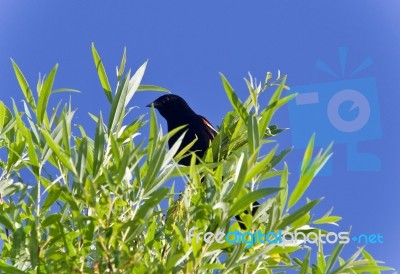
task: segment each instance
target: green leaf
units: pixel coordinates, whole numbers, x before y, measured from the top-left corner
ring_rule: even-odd
[[[285,85],[287,78],[286,74],[282,79],[280,84],[279,84],[277,88],[273,94],[268,104],[268,108],[273,107],[275,108],[277,103],[281,97],[283,91],[286,87]]]
[[[130,158],[131,151],[128,149],[126,149],[123,151],[123,155],[119,163],[118,168],[118,176],[116,181],[119,182],[123,182],[126,177],[126,175],[130,176],[130,172],[128,168],[128,166]],[[129,179],[125,180],[127,181],[131,180]]]
[[[276,146],[272,148],[269,153],[262,158],[261,161],[258,162],[247,172],[245,181],[247,182],[251,180],[253,178],[259,175],[262,175],[263,172],[268,171],[271,167],[271,161],[273,158],[278,147],[279,146]]]
[[[108,126],[108,130],[109,134],[110,134],[119,127],[121,126],[122,119],[124,115],[125,111],[125,101],[126,101],[129,84],[129,80],[130,74],[128,73],[126,77],[118,88],[116,95],[112,102],[111,110],[109,115]]]
[[[279,194],[279,201],[280,211],[283,212],[284,212],[284,208],[287,200],[288,192],[288,175],[289,173],[287,164],[285,162],[283,172],[281,176],[280,184],[280,188],[282,188],[282,189]]]
[[[169,193],[169,189],[167,188],[161,188],[152,193],[142,206],[140,207],[136,216],[138,218],[144,218],[149,212],[149,210],[151,210],[157,205],[164,199],[165,199],[168,193]]]
[[[123,55],[121,61],[119,68],[117,66],[117,77],[118,81],[120,80],[124,72],[126,63],[126,47],[124,47]]]
[[[32,138],[35,142],[36,143],[38,143],[40,139],[38,128],[38,125],[33,120],[31,113],[27,104],[25,101],[23,101],[24,111],[27,117],[28,122],[30,127]],[[13,100],[13,105],[14,109],[17,109],[14,103],[14,101]]]
[[[116,164],[117,165],[119,165],[121,159],[121,155],[122,151],[119,144],[115,138],[114,139],[114,135],[109,135],[109,139],[111,144],[111,151]]]
[[[339,216],[325,216],[327,217],[323,217],[312,222],[315,224],[325,224],[330,223],[332,224],[337,222],[341,220],[342,218]]]
[[[16,231],[15,230],[15,228],[13,224],[8,215],[3,212],[0,212],[1,213],[0,216],[0,223],[5,226],[4,227],[8,229],[12,232]],[[2,181],[1,183],[3,183]]]
[[[318,173],[331,156],[330,150],[331,150],[333,144],[331,143],[328,147],[325,152],[321,154],[321,152],[316,156],[314,160],[311,164],[307,164],[308,168],[305,167],[305,170],[301,174],[298,182],[289,199],[288,206],[289,208],[296,204],[303,195],[310,185],[313,179]],[[312,142],[308,143],[311,144],[310,148],[307,150],[312,151]],[[308,157],[309,156],[305,157],[306,162],[309,161]],[[307,166],[304,163],[303,166]]]
[[[126,107],[130,101],[133,97],[137,90],[143,77],[147,64],[147,60],[135,73],[129,81],[128,89],[126,97],[124,106]]]
[[[318,199],[308,203],[288,216],[282,219],[278,227],[278,229],[284,229],[288,226],[292,224],[299,219],[311,211],[311,209],[315,207],[320,201],[320,199]]]
[[[280,108],[282,106],[286,104],[292,100],[296,97],[297,97],[298,93],[294,93],[292,94],[291,94],[282,98],[280,98],[276,105],[276,108]]]
[[[146,236],[144,244],[147,245],[153,241],[154,241],[156,229],[157,229],[157,218],[155,217],[153,217],[149,226],[147,235]]]
[[[30,230],[29,242],[28,246],[29,248],[30,262],[32,265],[32,267],[34,270],[39,262],[39,252],[40,248],[39,244],[37,231],[36,228],[35,223],[36,222],[32,221],[30,223],[31,232]]]
[[[39,169],[40,165],[36,150],[35,151],[36,147],[32,139],[31,132],[26,130],[25,135],[27,143],[27,147],[30,165],[31,165],[34,172],[36,176],[39,176]]]
[[[271,168],[275,167],[275,166],[283,160],[286,156],[286,155],[292,151],[293,147],[291,147],[282,151],[277,155],[274,155],[274,156],[271,161]]]
[[[8,264],[2,260],[0,260],[0,270],[4,271],[4,273],[22,274],[26,274],[26,272],[22,271],[16,267]]]
[[[161,92],[170,93],[170,91],[168,89],[154,85],[139,85],[138,89],[136,90],[139,91],[154,91]]]
[[[7,179],[0,181],[0,197],[5,197],[10,196],[26,188],[26,185],[19,182],[15,182],[11,179]]]
[[[161,144],[154,150],[154,154],[151,157],[147,162],[148,163],[148,167],[144,183],[144,192],[146,196],[150,194],[156,190],[159,185],[160,180],[158,180],[157,176],[160,172],[160,170],[164,162],[165,157],[166,153],[166,142],[164,141],[159,143]]]
[[[28,230],[27,233],[24,231],[24,227],[20,227],[13,232],[12,246],[11,251],[11,257],[15,258],[17,256],[20,254],[21,254],[21,250],[24,250],[26,247],[26,234],[30,234]]]
[[[56,214],[52,214],[46,217],[41,224],[42,227],[46,227],[59,222],[61,218],[61,214],[59,213],[54,213]]]
[[[238,97],[231,86],[228,81],[222,73],[220,73],[224,88],[229,100],[237,113],[239,114],[242,120],[246,123],[248,122],[248,114],[245,107],[244,108],[243,104]]]
[[[366,266],[354,266],[349,269],[355,273],[367,273],[371,274],[375,273],[379,273],[382,271],[393,271],[394,269],[390,267],[380,266],[368,265],[364,265]],[[394,273],[396,273],[395,271]]]
[[[357,267],[356,265],[356,261],[358,257],[359,257],[363,250],[363,248],[359,248],[353,255],[338,268],[331,272],[333,274],[338,274],[346,272],[349,270],[355,268],[353,267]],[[375,267],[377,266],[372,266]]]
[[[166,166],[173,158],[177,152],[181,144],[186,133],[186,131],[182,132],[178,138],[169,150],[166,155],[163,162],[162,167],[161,165],[162,168]],[[181,126],[173,130],[168,133],[168,140],[172,136],[176,134],[182,130],[185,126]]]
[[[16,142],[12,143],[7,147],[8,153],[8,157],[7,164],[8,170],[14,169],[15,168],[14,166],[17,162],[22,160],[22,154],[26,145],[26,141],[25,140],[19,141],[21,140],[16,140]]]
[[[60,89],[55,89],[51,91],[51,94],[59,93],[68,92],[76,93],[80,93],[81,91],[75,89],[67,88],[58,88]]]
[[[100,82],[108,100],[111,104],[113,101],[111,89],[106,72],[101,59],[94,45],[94,43],[92,43],[92,53],[94,61]]]
[[[45,212],[57,201],[62,191],[61,185],[55,184],[53,185],[52,185],[46,198],[42,206],[42,211]]]
[[[147,200],[141,205],[136,214],[134,219],[123,223],[120,231],[127,234],[125,240],[129,241],[133,239],[144,229],[145,220],[150,218],[153,212],[155,206],[159,204],[166,196],[169,192],[169,189],[165,188],[160,188],[151,194]]]
[[[95,178],[98,174],[98,172],[103,164],[104,155],[105,143],[105,135],[103,127],[103,121],[101,113],[100,114],[99,121],[98,121],[96,129],[93,158],[93,175]]]
[[[246,183],[247,165],[247,155],[246,157],[244,153],[242,153],[237,163],[235,174],[233,180],[234,180],[234,184],[231,190],[225,199],[226,201],[231,200],[237,197],[237,196],[241,191],[244,187]]]
[[[314,132],[310,139],[304,154],[303,159],[301,166],[301,173],[304,173],[309,166],[309,165],[311,161],[313,152],[315,136],[315,134]]]
[[[325,266],[324,273],[330,273],[331,269],[333,268],[337,261],[344,247],[344,244],[342,243],[338,243],[340,244],[337,244],[332,252],[329,257],[328,261],[327,261]]]
[[[11,59],[15,74],[17,78],[19,84],[23,93],[25,98],[32,109],[36,109],[36,105],[35,100],[33,96],[32,92],[29,86],[27,81],[22,72],[13,59]]]
[[[317,259],[317,265],[316,265],[319,272],[316,273],[322,273],[322,270],[325,269],[326,265],[324,252],[323,249],[323,242],[322,244],[319,240],[318,244]]]
[[[43,119],[45,114],[48,103],[49,97],[51,93],[54,80],[56,72],[57,72],[58,64],[56,64],[46,78],[39,92],[38,104],[37,109],[37,118],[39,125],[42,124]]]
[[[295,97],[295,95],[286,99],[279,104],[278,103],[279,100],[283,91],[286,87],[285,84],[287,77],[288,76],[284,76],[281,81],[280,83],[271,97],[267,107],[261,113],[261,119],[259,123],[259,133],[263,135],[271,121],[273,116],[279,107],[282,105]],[[259,136],[262,137],[264,136]]]
[[[372,266],[375,267],[373,266],[378,266],[377,262],[376,261],[372,256],[372,255],[367,252],[366,250],[362,250],[362,254],[364,258],[368,261],[368,265]],[[378,270],[375,271],[371,269],[367,271],[371,274],[380,274],[380,271]]]
[[[76,174],[76,171],[74,167],[71,162],[71,160],[65,153],[60,146],[56,143],[48,132],[42,129],[41,131],[45,139],[47,144],[56,155],[58,159],[62,164],[74,174]]]
[[[301,269],[300,270],[300,274],[308,274],[309,265],[310,261],[310,253],[311,249],[308,249],[304,259],[302,263]]]
[[[183,156],[188,157],[190,156],[188,152],[189,152],[190,148],[197,142],[198,138],[197,137],[187,145],[185,147],[181,148],[179,152],[175,155],[175,158],[178,162],[181,158],[182,159]],[[179,129],[183,129],[186,128],[186,124],[185,126],[179,127]],[[186,134],[187,131],[184,131],[183,134]],[[168,135],[170,136],[169,138],[173,135]],[[181,140],[180,143],[178,144],[181,144]]]
[[[118,141],[124,141],[135,133],[143,126],[147,123],[147,121],[143,121],[144,115],[141,116],[133,121],[133,122],[123,129],[122,133],[118,136]]]
[[[33,169],[35,175],[38,176],[39,174],[39,160],[37,156],[37,154],[35,150],[36,146],[33,141],[32,136],[32,132],[36,132],[34,130],[30,131],[26,128],[22,120],[14,101],[12,101],[15,114],[16,123],[19,130],[25,138],[25,140],[27,144],[27,148],[29,159],[29,161]]]
[[[261,188],[263,189],[258,189],[252,192],[248,193],[242,197],[236,202],[234,204],[231,208],[230,211],[230,215],[233,216],[239,214],[251,204],[256,201],[267,196],[277,192],[281,190],[280,188]]]
[[[154,107],[153,106],[151,107],[150,120],[149,140],[149,142],[147,146],[147,154],[150,156],[152,156],[155,149],[157,145],[158,130],[157,123],[157,118],[156,116]]]
[[[87,159],[88,149],[88,142],[87,137],[83,137],[81,143],[79,144],[78,159],[76,166],[79,176],[80,183],[81,182],[83,182],[86,174]]]
[[[6,107],[2,101],[0,101],[0,132],[12,119],[12,115],[10,110]]]
[[[248,122],[247,121],[248,135],[248,142],[250,155],[254,155],[252,154],[258,149],[260,145],[260,141],[259,136],[257,118],[253,115],[249,115]]]
[[[226,268],[224,264],[213,263],[211,264],[207,264],[201,265],[199,269],[202,270],[208,270],[212,272],[213,271],[218,270],[216,269],[222,270]]]

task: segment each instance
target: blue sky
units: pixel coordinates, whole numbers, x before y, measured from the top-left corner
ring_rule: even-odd
[[[78,109],[74,122],[85,125],[90,131],[95,128],[87,113],[107,112],[108,104],[98,81],[90,50],[91,42],[95,43],[111,76],[120,60],[124,46],[128,49],[128,67],[135,69],[148,59],[149,63],[144,82],[162,86],[184,97],[197,112],[207,117],[214,125],[218,125],[225,114],[231,107],[224,93],[218,73],[223,71],[242,99],[247,95],[243,79],[249,71],[261,80],[267,71],[288,74],[288,84],[294,92],[318,94],[319,103],[300,105],[295,103],[279,112],[274,122],[281,126],[292,128],[278,137],[282,149],[296,143],[295,151],[286,159],[292,173],[290,178],[292,186],[296,182],[298,165],[303,151],[304,141],[316,130],[319,145],[326,146],[330,140],[337,140],[332,161],[313,184],[307,196],[311,198],[325,197],[316,215],[321,215],[334,205],[334,213],[343,217],[338,230],[347,231],[351,225],[353,234],[380,233],[384,238],[384,244],[368,245],[367,249],[377,258],[399,269],[400,245],[397,233],[400,229],[399,168],[400,161],[398,140],[399,130],[400,47],[399,16],[400,3],[394,0],[380,1],[363,0],[345,1],[231,1],[147,1],[139,4],[126,1],[102,3],[98,1],[46,1],[37,2],[0,1],[0,99],[10,106],[12,97],[19,101],[22,97],[10,63],[10,56],[17,62],[32,85],[36,84],[39,72],[46,73],[58,62],[59,67],[55,86],[77,88],[81,93],[71,95],[72,102]],[[336,109],[337,119],[353,121],[366,111],[368,118],[360,129],[347,132],[340,131],[333,123],[328,110],[334,95],[343,90],[352,90],[366,100],[367,104],[354,104],[345,95],[337,97],[343,103]],[[158,97],[158,93],[139,93],[131,104],[139,107],[132,116],[149,112],[145,105]],[[351,243],[344,249],[350,254],[356,250],[357,244]],[[369,65],[356,74],[352,74],[366,59]],[[323,60],[325,71],[317,68],[316,61]],[[71,96],[56,95],[54,100],[67,99]],[[327,73],[327,66],[334,73]],[[109,82],[116,83],[112,76]]]

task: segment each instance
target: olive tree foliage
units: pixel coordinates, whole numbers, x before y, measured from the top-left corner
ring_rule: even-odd
[[[246,243],[210,242],[201,237],[189,237],[190,228],[196,228],[196,232],[227,233],[240,229],[232,217],[240,213],[249,231],[278,231],[289,232],[300,231],[308,235],[329,232],[318,227],[322,224],[336,224],[341,218],[330,213],[314,217],[313,211],[322,199],[305,199],[304,194],[321,168],[331,155],[331,147],[315,153],[313,149],[314,135],[310,140],[302,161],[298,178],[289,177],[288,164],[281,162],[291,149],[278,149],[276,136],[284,130],[270,123],[276,111],[297,95],[287,93],[286,76],[273,77],[269,72],[263,82],[250,77],[245,80],[249,96],[243,103],[225,77],[221,74],[223,88],[233,108],[225,117],[218,128],[219,132],[202,160],[198,161],[193,153],[190,167],[178,166],[177,161],[190,150],[190,145],[176,155],[182,136],[171,149],[167,149],[167,141],[175,132],[163,133],[157,121],[154,109],[150,109],[150,116],[133,117],[128,108],[136,92],[149,90],[168,92],[157,86],[140,84],[146,68],[146,62],[134,73],[125,72],[126,50],[117,69],[117,82],[114,90],[110,85],[105,68],[97,51],[92,44],[92,54],[102,89],[110,104],[110,113],[89,114],[97,125],[95,132],[86,132],[84,126],[71,124],[75,113],[71,102],[49,106],[49,97],[58,92],[75,92],[73,89],[53,89],[57,65],[33,87],[27,81],[18,65],[12,60],[12,66],[24,97],[23,101],[7,106],[0,100],[0,271],[7,273],[195,273],[209,272],[232,273],[269,273],[291,269],[304,273],[376,273],[389,268],[376,261],[361,247],[349,258],[342,258],[341,252],[345,244],[337,244],[330,255],[324,254],[322,243],[317,243],[314,248],[301,242],[295,242],[287,245],[256,243],[249,247]],[[174,183],[171,188],[164,185],[179,178],[186,184],[183,193],[176,193]],[[256,199],[263,203],[254,216],[244,213]],[[275,180],[275,187],[260,187],[260,182]],[[149,135],[139,137],[145,126]]]

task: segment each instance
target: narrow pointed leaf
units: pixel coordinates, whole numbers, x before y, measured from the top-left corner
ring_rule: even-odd
[[[94,45],[94,43],[92,43],[92,53],[94,61],[97,71],[99,79],[106,96],[110,103],[113,101],[111,89],[106,72],[102,61]]]
[[[126,107],[130,101],[133,97],[137,90],[143,77],[147,64],[147,60],[135,73],[129,81],[129,84],[127,93],[124,106]]]
[[[123,81],[121,85],[119,87],[117,93],[112,102],[112,104],[108,122],[108,132],[111,133],[115,130],[121,126],[121,124],[125,111],[125,102],[128,90],[129,84],[128,79],[129,81],[130,74],[128,73],[126,77]]]
[[[223,86],[228,97],[232,105],[236,111],[240,116],[242,120],[246,123],[248,122],[248,114],[243,104],[238,97],[231,86],[226,78],[223,74],[220,74],[223,84]]]
[[[35,100],[33,96],[32,92],[29,86],[27,81],[22,72],[18,66],[14,61],[15,60],[11,59],[15,74],[17,78],[19,84],[23,93],[25,98],[32,109],[36,109],[36,105]]]
[[[236,215],[240,213],[244,210],[251,204],[256,201],[267,196],[277,192],[281,190],[280,188],[261,188],[263,189],[258,189],[249,193],[248,193],[239,199],[232,207],[230,211],[230,215],[232,216]]]
[[[279,223],[278,229],[285,229],[286,227],[291,225],[299,219],[310,212],[312,208],[314,208],[320,201],[320,199],[318,199],[308,203],[288,216],[281,220],[280,225]]]
[[[314,145],[315,136],[315,132],[311,137],[308,144],[306,149],[304,153],[303,160],[301,166],[301,173],[304,173],[307,168],[308,168],[312,157]]]
[[[39,94],[37,110],[37,119],[39,124],[41,124],[44,118],[49,99],[51,93],[54,80],[58,66],[58,64],[57,63],[46,78],[43,84]]]
[[[126,61],[126,47],[124,47],[123,55],[121,61],[119,68],[117,70],[117,75],[118,81],[119,81],[123,74],[125,69]]]
[[[154,91],[161,92],[170,93],[170,91],[168,89],[154,85],[139,85],[138,89],[136,90],[139,91]]]
[[[326,263],[324,271],[324,273],[330,273],[331,269],[333,268],[337,261],[344,247],[344,244],[340,243],[338,244],[337,244],[332,252],[329,257],[327,262]]]

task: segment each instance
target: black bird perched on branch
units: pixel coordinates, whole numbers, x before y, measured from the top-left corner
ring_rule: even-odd
[[[218,133],[213,127],[209,121],[204,117],[195,113],[189,106],[184,99],[179,96],[171,94],[167,94],[160,97],[146,106],[149,107],[153,106],[167,121],[168,131],[174,130],[178,127],[186,125],[181,131],[171,137],[168,142],[169,148],[176,142],[181,134],[185,131],[187,131],[178,150],[178,152],[188,145],[197,138],[196,142],[192,146],[189,151],[194,152],[201,159],[209,146],[211,142]],[[190,166],[190,154],[189,157],[185,157],[180,160],[179,164],[187,166]],[[239,225],[242,229],[246,229],[246,228],[239,215],[235,216],[238,221]],[[254,215],[259,205],[258,201],[253,203],[252,215]],[[245,214],[249,213],[246,209]]]
[[[202,158],[209,145],[210,141],[216,136],[217,132],[208,120],[202,116],[196,114],[180,96],[170,94],[168,95],[163,95],[147,106],[148,107],[154,106],[167,121],[168,131],[174,130],[175,128],[186,125],[181,131],[171,137],[168,142],[170,149],[182,133],[187,130],[187,131],[178,150],[178,152],[197,138],[197,140],[191,148],[190,151],[195,152],[198,157]],[[179,164],[190,166],[190,157],[185,157],[179,161]]]

